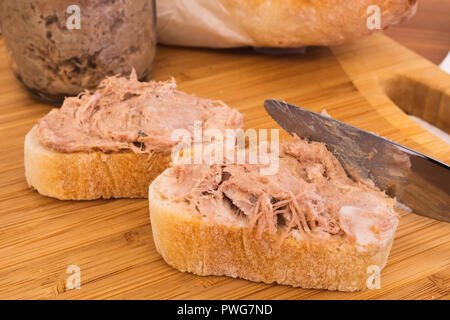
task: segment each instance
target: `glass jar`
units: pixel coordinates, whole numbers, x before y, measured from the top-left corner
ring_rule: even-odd
[[[78,0],[74,6],[74,0],[36,0],[30,1],[0,0],[0,15],[1,27],[11,67],[17,78],[33,95],[52,103],[61,103],[65,96],[73,96],[87,89],[94,89],[106,76],[117,75],[129,75],[134,67],[140,80],[147,77],[151,70],[156,48],[156,13],[154,0]]]

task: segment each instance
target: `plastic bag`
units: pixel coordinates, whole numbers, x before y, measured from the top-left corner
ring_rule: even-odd
[[[157,0],[158,30],[158,42],[165,44],[187,46],[196,46],[218,48],[225,48],[256,45],[252,39],[245,33],[219,1],[215,0]]]

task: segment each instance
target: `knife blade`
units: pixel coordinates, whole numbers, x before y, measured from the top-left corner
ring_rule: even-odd
[[[291,134],[313,141],[323,142],[341,163],[351,177],[355,179],[369,179],[374,182],[376,186],[385,191],[389,196],[396,197],[398,201],[412,209],[413,213],[441,221],[450,222],[450,167],[446,164],[385,138],[363,130],[318,113],[274,99],[265,100],[264,106],[269,115],[284,129]]]

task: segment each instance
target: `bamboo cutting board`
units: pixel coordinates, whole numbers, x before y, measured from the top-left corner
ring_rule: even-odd
[[[186,299],[369,299],[448,299],[450,271],[450,225],[403,212],[388,264],[381,275],[381,288],[354,293],[344,293],[292,288],[287,286],[262,284],[224,277],[202,277],[180,272],[165,264],[153,245],[147,200],[60,201],[42,196],[28,188],[24,177],[23,144],[25,133],[51,108],[30,99],[14,78],[5,60],[5,48],[0,37],[0,294],[0,298],[15,299]],[[396,104],[408,112],[419,116],[450,132],[450,76],[439,70],[436,66],[382,35],[376,35],[342,46],[330,48],[311,48],[303,55],[266,56],[249,49],[221,50],[159,47],[152,77],[161,81],[175,76],[180,89],[200,96],[222,100],[245,114],[245,128],[278,128],[262,108],[265,98],[277,98],[317,111],[324,109],[333,117],[359,127],[379,134],[450,164],[450,146],[415,124]],[[81,270],[81,287],[78,291],[66,288],[67,268],[76,264]]]

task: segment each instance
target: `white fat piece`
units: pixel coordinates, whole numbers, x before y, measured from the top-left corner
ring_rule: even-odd
[[[386,238],[386,232],[383,231],[385,225],[395,223],[395,220],[390,217],[386,217],[385,215],[381,215],[375,211],[365,209],[353,206],[341,206],[339,213],[339,219],[341,227],[347,235],[348,235],[358,244],[363,246],[373,243],[379,243],[379,241]]]

